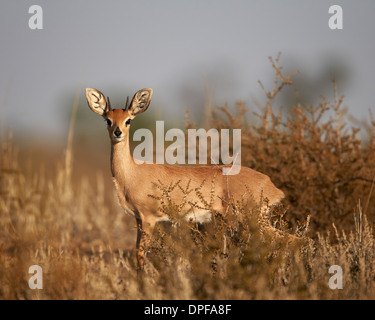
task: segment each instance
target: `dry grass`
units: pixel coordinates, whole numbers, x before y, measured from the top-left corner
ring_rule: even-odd
[[[237,114],[233,115],[227,107],[218,107],[205,122],[209,127],[242,128],[242,164],[267,174],[287,195],[285,202],[265,216],[258,211],[250,212],[245,202],[235,198],[224,212],[215,212],[213,224],[202,228],[180,220],[177,214],[182,204],[174,203],[172,199],[160,199],[162,207],[176,222],[175,227],[168,225],[159,227],[153,235],[148,267],[142,277],[137,277],[135,262],[135,222],[126,217],[119,207],[113,189],[101,173],[93,172],[90,177],[75,174],[74,166],[80,161],[72,145],[72,132],[66,156],[55,160],[53,173],[46,174],[40,166],[35,165],[28,169],[18,163],[19,158],[11,138],[3,137],[0,165],[0,299],[7,299],[375,299],[375,271],[373,223],[375,216],[373,181],[375,174],[375,122],[372,118],[367,127],[368,140],[365,145],[358,136],[358,129],[348,127],[348,120],[341,107],[343,99],[338,94],[334,83],[334,102],[323,97],[319,106],[305,106],[297,99],[287,114],[273,112],[273,105],[278,94],[285,86],[293,86],[293,75],[284,76],[278,58],[270,62],[275,71],[274,87],[269,91],[261,85],[266,95],[266,102],[257,114],[261,120],[258,125],[250,124],[245,116],[246,109],[243,102],[237,102]],[[40,265],[43,270],[43,290],[30,290],[28,268],[32,265]],[[343,268],[343,290],[331,290],[327,284],[331,276],[328,271],[333,264]],[[285,233],[292,232],[301,238],[298,244],[292,244],[287,236],[275,237],[267,231],[270,224]],[[204,199],[208,207],[211,199]],[[192,127],[187,118],[186,127]]]

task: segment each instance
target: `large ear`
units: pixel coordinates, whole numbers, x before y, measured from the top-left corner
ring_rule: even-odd
[[[98,114],[103,116],[109,111],[109,107],[105,98],[103,94],[99,91],[95,89],[91,88],[86,88],[86,91],[85,91],[88,104],[91,110]]]
[[[128,109],[130,115],[134,118],[136,115],[146,111],[149,106],[153,92],[153,90],[149,88],[144,88],[146,89],[139,90],[134,96]]]

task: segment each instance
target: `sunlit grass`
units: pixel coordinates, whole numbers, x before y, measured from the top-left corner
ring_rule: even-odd
[[[83,174],[76,169],[83,165],[90,166],[91,155],[99,150],[83,152],[79,145],[74,146],[72,129],[70,133],[68,147],[58,155],[44,160],[49,162],[49,173],[36,160],[20,158],[17,146],[10,136],[2,136],[0,167],[0,299],[346,299],[350,298],[375,299],[374,282],[374,237],[372,227],[375,213],[373,183],[375,160],[374,120],[370,118],[366,144],[360,140],[357,129],[349,127],[347,117],[341,108],[342,100],[334,83],[334,102],[324,98],[318,106],[305,106],[298,99],[287,115],[274,111],[274,100],[284,86],[293,86],[293,75],[282,76],[278,58],[271,63],[275,71],[275,85],[270,91],[264,88],[266,103],[257,114],[261,120],[259,125],[252,125],[245,116],[246,110],[244,103],[238,102],[236,116],[226,107],[216,108],[210,117],[204,121],[208,127],[242,129],[242,164],[267,174],[286,194],[286,200],[264,217],[258,210],[249,210],[244,201],[232,201],[225,212],[215,212],[212,224],[199,228],[178,218],[179,203],[170,202],[162,208],[176,221],[175,226],[167,225],[158,227],[154,233],[145,272],[137,277],[135,253],[135,222],[121,210],[110,180],[109,163],[98,171],[94,166]],[[43,270],[43,290],[31,290],[28,285],[30,265],[40,265]],[[331,275],[328,271],[331,265],[339,265],[343,271],[343,290],[331,290],[328,285]],[[296,234],[301,240],[291,242],[287,234]],[[270,224],[281,232],[276,236],[270,231]],[[193,126],[186,118],[186,129]],[[23,165],[30,160],[32,166]]]

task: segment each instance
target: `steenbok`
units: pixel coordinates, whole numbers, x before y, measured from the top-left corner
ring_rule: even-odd
[[[111,143],[111,168],[113,180],[116,188],[120,205],[137,220],[137,253],[138,269],[143,269],[145,257],[150,239],[155,225],[158,221],[168,220],[167,215],[158,209],[158,199],[147,195],[154,195],[158,191],[155,187],[155,182],[167,186],[177,182],[183,187],[187,186],[191,189],[199,192],[191,192],[187,194],[176,188],[168,195],[177,203],[183,202],[193,204],[200,203],[202,196],[209,200],[214,190],[215,197],[211,201],[211,210],[219,211],[224,211],[230,198],[239,199],[243,197],[252,198],[251,203],[254,208],[260,203],[256,200],[263,198],[268,200],[264,208],[274,205],[284,198],[284,193],[273,184],[268,176],[243,166],[237,175],[223,175],[223,166],[171,166],[159,164],[137,164],[130,153],[129,138],[129,132],[131,121],[139,114],[147,110],[150,104],[153,91],[148,88],[137,91],[128,107],[128,100],[124,109],[113,109],[100,91],[90,88],[86,88],[86,96],[90,109],[105,119]],[[210,220],[211,216],[210,210],[201,209],[197,206],[191,205],[183,214],[189,219],[199,222],[205,222]],[[214,186],[209,183],[201,183],[205,181],[214,181]]]

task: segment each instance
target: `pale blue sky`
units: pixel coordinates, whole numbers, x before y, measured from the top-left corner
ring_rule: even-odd
[[[113,105],[117,105],[140,88],[150,87],[154,90],[153,103],[165,113],[177,117],[183,116],[177,110],[196,109],[204,98],[206,88],[210,89],[214,103],[223,104],[227,101],[231,105],[239,98],[251,104],[252,98],[264,99],[257,81],[262,80],[266,85],[272,82],[272,71],[267,57],[282,52],[281,64],[288,70],[300,69],[299,80],[308,97],[324,94],[331,98],[330,76],[337,76],[340,90],[351,113],[360,118],[367,117],[369,108],[375,109],[373,92],[375,68],[374,21],[375,1],[280,0],[234,1],[210,0],[167,0],[109,1],[87,0],[49,1],[2,0],[0,6],[1,71],[0,84],[1,107],[6,106],[7,125],[13,127],[15,132],[66,134],[67,125],[66,120],[72,106],[75,90],[81,88],[81,105],[84,106],[84,87],[95,87],[110,96]],[[328,7],[334,4],[342,5],[344,15],[344,29],[333,31],[328,28]],[[29,6],[37,4],[43,8],[44,30],[29,30]]]

